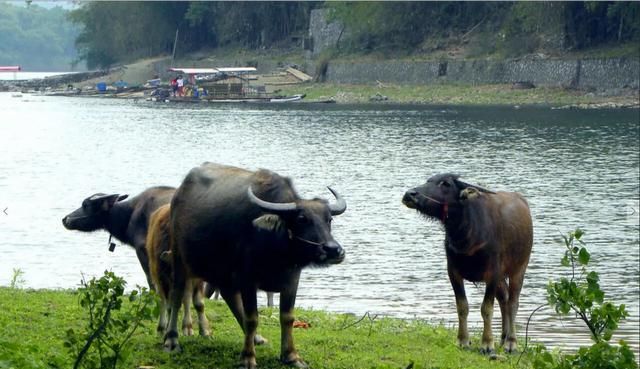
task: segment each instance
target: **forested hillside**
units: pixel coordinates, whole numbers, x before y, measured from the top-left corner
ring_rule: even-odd
[[[80,59],[87,62],[89,68],[106,67],[140,58],[172,53],[176,35],[178,56],[200,50],[232,46],[249,49],[263,49],[286,47],[302,50],[303,39],[307,38],[312,9],[325,8],[327,19],[341,25],[343,31],[335,49],[331,50],[330,57],[353,54],[373,54],[398,57],[435,53],[444,50],[461,50],[465,52],[447,52],[449,56],[467,58],[492,57],[514,57],[536,53],[560,57],[566,53],[624,45],[628,53],[637,54],[640,40],[640,2],[309,2],[82,2],[71,12],[58,8],[46,10],[33,3],[28,8],[4,4],[0,8],[0,63],[55,68],[67,65],[74,55],[73,38]],[[69,22],[73,23],[81,32],[76,32]]]
[[[512,57],[540,51],[554,54],[609,45],[628,44],[640,40],[640,3],[636,2],[136,2],[89,2],[72,12],[72,20],[85,27],[77,42],[81,55],[91,66],[106,66],[129,59],[171,52],[174,38],[178,30],[178,53],[185,53],[201,49],[233,45],[253,49],[263,49],[295,42],[301,47],[301,40],[307,35],[311,9],[326,8],[329,19],[344,25],[344,34],[333,55],[393,51],[395,55],[426,53],[445,48],[463,46],[467,51],[464,57],[480,57],[485,56]]]
[[[350,3],[336,2],[327,4],[334,19],[342,21],[346,25],[345,30],[351,31],[344,44],[348,50],[403,50],[428,52],[449,46],[465,45],[471,49],[471,56],[492,55],[510,57],[541,51],[556,53],[640,40],[640,3],[636,2],[398,2]]]
[[[249,48],[257,48],[269,46],[294,34],[303,34],[307,32],[310,11],[318,3],[304,2],[93,2],[85,3],[71,14],[71,19],[84,27],[77,41],[80,56],[85,59],[90,67],[101,67],[137,58],[154,56],[163,53],[171,53],[177,30],[178,36],[178,52],[182,54],[204,48],[212,48],[230,45],[237,45]]]
[[[67,17],[69,11],[59,7],[55,7],[48,9],[41,7],[34,3],[28,6],[22,4],[0,3],[0,65],[19,65],[28,71],[65,71],[70,70],[71,66],[77,55],[74,43],[81,26],[73,24]]]

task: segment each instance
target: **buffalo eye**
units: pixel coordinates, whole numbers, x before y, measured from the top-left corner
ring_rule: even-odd
[[[449,182],[445,181],[440,181],[438,184],[438,186],[450,187],[452,185]]]
[[[308,218],[303,214],[299,214],[297,218],[297,223],[300,224],[304,224],[308,223]]]

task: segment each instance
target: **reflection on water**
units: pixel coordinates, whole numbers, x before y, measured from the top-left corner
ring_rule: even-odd
[[[491,189],[520,191],[528,198],[534,218],[535,244],[522,295],[518,323],[523,327],[529,314],[545,301],[545,284],[565,273],[558,263],[563,253],[560,234],[579,226],[587,231],[585,238],[609,299],[626,304],[631,314],[618,335],[638,347],[639,275],[639,172],[638,111],[553,111],[548,109],[383,107],[371,108],[336,106],[179,106],[117,101],[105,99],[31,98],[16,99],[0,93],[0,158],[0,208],[8,207],[8,217],[0,213],[1,251],[0,285],[9,283],[13,267],[23,269],[27,286],[36,288],[77,287],[81,272],[93,277],[109,267],[133,284],[145,284],[133,250],[123,245],[108,253],[106,232],[88,234],[66,231],[61,224],[61,217],[78,206],[83,198],[98,191],[135,194],[154,184],[178,185],[188,169],[206,160],[254,169],[264,167],[292,177],[301,195],[329,197],[326,186],[331,184],[347,199],[349,210],[334,221],[334,235],[347,251],[347,259],[342,265],[304,271],[298,301],[301,306],[360,314],[365,312],[431,320],[453,326],[457,323],[453,294],[446,275],[442,228],[400,204],[404,190],[424,182],[431,174],[447,171],[461,173],[467,181],[483,184]],[[585,328],[572,318],[558,319],[550,309],[542,309],[532,319],[528,336],[547,344],[572,347],[589,341]],[[470,302],[470,326],[481,330],[479,307],[484,287],[466,284]]]

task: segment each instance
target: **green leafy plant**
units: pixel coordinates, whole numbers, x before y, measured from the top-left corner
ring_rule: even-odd
[[[22,269],[18,268],[14,268],[13,270],[12,277],[10,283],[10,288],[13,289],[19,289],[24,285],[25,281],[23,278],[24,272]]]
[[[563,266],[571,268],[570,277],[563,277],[558,281],[549,283],[547,287],[548,301],[558,314],[565,316],[572,313],[586,324],[594,342],[593,346],[580,348],[576,354],[564,355],[547,351],[539,347],[532,363],[535,369],[629,369],[639,367],[635,361],[633,352],[625,342],[621,340],[619,346],[611,345],[609,342],[620,321],[629,315],[624,304],[617,305],[604,300],[605,294],[599,283],[600,279],[598,273],[587,269],[591,257],[582,238],[584,232],[579,228],[563,236],[565,252],[561,262]]]
[[[115,369],[120,362],[128,355],[127,344],[137,329],[154,316],[155,300],[152,293],[148,292],[146,288],[139,286],[125,296],[126,281],[122,278],[109,271],[105,271],[104,276],[98,279],[94,278],[87,282],[83,279],[81,283],[82,287],[78,289],[80,306],[86,310],[87,316],[86,325],[82,331],[77,331],[72,328],[67,330],[64,345],[76,359],[73,368],[108,369]]]

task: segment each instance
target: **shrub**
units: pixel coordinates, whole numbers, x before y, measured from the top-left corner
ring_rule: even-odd
[[[612,346],[609,342],[620,321],[629,315],[624,304],[617,305],[604,300],[605,294],[600,286],[598,273],[587,269],[591,256],[582,240],[584,232],[579,228],[563,236],[565,252],[561,262],[563,266],[572,268],[570,277],[563,277],[557,282],[550,282],[547,287],[548,302],[555,310],[559,314],[564,316],[572,313],[586,324],[594,342],[593,346],[580,348],[576,354],[563,355],[558,353],[553,353],[540,349],[533,360],[534,369],[628,369],[637,368],[633,352],[625,342],[621,340],[619,346]]]
[[[114,369],[129,353],[128,343],[135,332],[145,321],[153,318],[154,297],[147,289],[139,286],[126,297],[124,293],[126,282],[112,272],[105,271],[104,276],[99,279],[93,278],[88,283],[83,279],[81,283],[82,287],[78,289],[80,306],[87,310],[86,325],[84,331],[78,332],[71,328],[67,330],[64,345],[75,358],[74,369],[82,367],[87,368]]]

